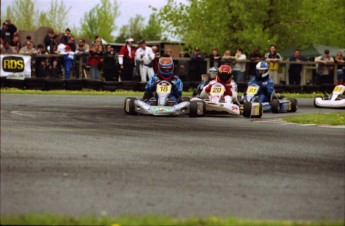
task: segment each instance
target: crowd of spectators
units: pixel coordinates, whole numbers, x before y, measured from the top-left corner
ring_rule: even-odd
[[[134,80],[145,82],[157,72],[158,60],[161,55],[157,46],[147,47],[145,40],[139,40],[137,49],[133,46],[134,42],[133,38],[128,38],[125,43],[117,53],[111,45],[104,45],[101,37],[97,35],[90,45],[83,39],[79,39],[77,43],[75,38],[69,28],[65,29],[65,33],[55,33],[53,29],[49,29],[42,43],[35,45],[30,35],[26,36],[25,43],[20,43],[19,34],[15,25],[11,23],[11,20],[7,20],[2,24],[1,35],[1,53],[6,54],[19,54],[35,56],[32,63],[32,70],[37,77],[47,77],[61,79],[79,78],[79,74],[98,80],[103,78],[107,81],[130,81]],[[189,56],[183,52],[180,53],[180,57],[188,57],[189,61],[181,61],[174,59],[175,69],[175,73],[184,79],[192,81],[200,81],[200,75],[204,74],[207,69],[205,58],[209,58],[210,63],[209,67],[218,67],[223,64],[229,64],[233,69],[233,74],[235,82],[242,83],[251,79],[255,74],[255,68],[256,62],[264,60],[269,63],[269,74],[275,84],[285,84],[285,81],[278,77],[279,65],[283,59],[281,55],[277,50],[277,45],[271,45],[265,54],[261,54],[258,48],[254,48],[251,53],[247,56],[242,48],[237,48],[233,55],[230,50],[225,50],[222,55],[217,48],[213,48],[210,55],[206,55],[202,54],[199,48],[195,48],[193,53]],[[335,56],[331,56],[329,51],[325,50],[323,55],[315,58],[316,74],[314,81],[315,84],[333,84],[334,72],[334,63],[338,64],[337,67],[337,84],[345,83],[344,72],[344,59],[341,51],[337,52]],[[300,85],[303,65],[297,63],[309,60],[302,55],[300,49],[295,49],[293,55],[288,59],[291,63],[288,69],[289,85]],[[172,56],[172,49],[165,49],[164,56]]]

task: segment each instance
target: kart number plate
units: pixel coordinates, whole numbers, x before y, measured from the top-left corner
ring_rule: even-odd
[[[339,85],[335,87],[333,91],[334,94],[342,94],[345,90],[345,86],[344,86]]]
[[[166,94],[170,94],[171,90],[171,85],[157,85],[157,93]]]
[[[249,86],[247,89],[247,94],[252,95],[258,94],[257,93],[259,89],[259,87],[257,86]]]
[[[218,86],[214,86],[211,88],[211,92],[209,93],[214,94],[220,94],[224,93],[225,90],[223,86],[222,87]]]

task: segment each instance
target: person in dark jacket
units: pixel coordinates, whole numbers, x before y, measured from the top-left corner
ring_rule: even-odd
[[[117,81],[118,77],[118,70],[116,57],[116,53],[114,49],[113,49],[111,45],[107,45],[106,47],[106,51],[104,55],[103,66],[103,70],[104,76],[106,81]]]
[[[301,79],[302,64],[290,64],[288,72],[289,72],[289,84],[292,85],[300,85]],[[295,49],[294,54],[294,55],[289,58],[289,61],[294,62],[296,62],[307,61],[307,59],[305,57],[301,56],[300,51],[299,49]]]

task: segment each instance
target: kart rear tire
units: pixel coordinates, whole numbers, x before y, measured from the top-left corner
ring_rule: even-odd
[[[192,117],[203,117],[205,115],[206,107],[205,102],[203,101],[198,100],[196,101],[191,101],[190,103],[190,107],[189,116]],[[201,108],[200,106],[201,104]]]
[[[293,98],[288,100],[291,102],[291,108],[290,112],[296,112],[298,107],[298,103],[297,99]]]
[[[243,116],[247,118],[251,117],[252,103],[250,102],[244,102],[243,107]],[[262,108],[262,105],[261,106]]]
[[[124,112],[129,115],[135,115],[138,113],[135,110],[135,105],[134,103],[136,99],[137,101],[137,98],[131,97],[127,97],[124,102]]]
[[[316,98],[324,98],[322,96],[318,96],[314,98],[314,107],[316,108],[320,108],[320,106],[316,105]]]
[[[271,104],[271,107],[272,113],[279,113],[280,111],[280,103],[278,99],[273,99],[270,104]]]
[[[254,115],[250,117],[254,118],[261,118],[263,114],[263,110],[262,103],[260,103],[259,106],[259,113],[260,111],[259,115]]]

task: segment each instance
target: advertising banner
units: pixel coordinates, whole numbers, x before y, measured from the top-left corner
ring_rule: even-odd
[[[30,78],[31,76],[31,56],[21,55],[5,55],[1,54],[1,63],[0,61],[1,68],[1,72],[0,76],[3,77],[7,77],[7,79],[19,79],[23,80],[26,78]]]

